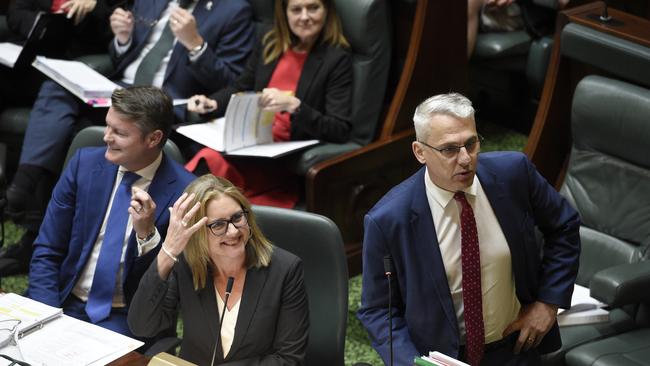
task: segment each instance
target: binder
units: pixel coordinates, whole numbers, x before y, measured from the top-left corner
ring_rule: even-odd
[[[54,55],[61,53],[62,41],[61,37],[64,37],[67,19],[65,14],[56,14],[40,12],[37,16],[27,38],[22,46],[7,42],[0,43],[0,64],[16,69],[22,69],[30,66],[36,55]]]
[[[22,296],[12,293],[0,294],[0,319],[6,320],[11,319],[16,319],[21,322],[17,327],[17,333],[19,339],[29,334],[42,328],[48,322],[62,315],[63,313],[62,309],[53,307]]]

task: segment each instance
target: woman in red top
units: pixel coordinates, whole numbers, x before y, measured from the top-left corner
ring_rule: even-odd
[[[351,131],[350,116],[351,112],[352,82],[351,56],[332,0],[275,0],[274,24],[253,51],[241,76],[234,84],[207,97],[203,95],[193,96],[188,102],[188,111],[198,113],[207,119],[223,115],[231,95],[237,92],[254,90],[262,93],[261,102],[264,110],[274,112],[273,135],[275,141],[318,139],[322,141],[340,143],[347,142]],[[217,152],[205,147],[185,166],[193,172],[204,158],[211,173],[227,178],[241,188],[253,203],[292,208],[298,198],[299,180],[285,168],[285,160],[226,159]]]

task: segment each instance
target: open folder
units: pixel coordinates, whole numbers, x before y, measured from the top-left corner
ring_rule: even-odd
[[[274,114],[262,111],[259,105],[260,93],[238,93],[232,95],[225,113],[225,117],[209,122],[182,126],[177,128],[177,132],[201,144],[228,155],[266,157],[278,157],[312,145],[318,144],[319,140],[313,140],[278,142],[273,142],[272,129]]]
[[[55,54],[60,51],[61,43],[67,20],[65,14],[56,14],[40,12],[37,16],[27,38],[22,46],[7,42],[0,43],[0,63],[14,69],[29,67],[36,55],[48,55]]]
[[[19,321],[17,326],[18,338],[21,338],[30,333],[43,327],[44,324],[62,315],[63,313],[62,309],[53,307],[33,300],[13,293],[0,294],[0,320],[5,321],[12,319]]]

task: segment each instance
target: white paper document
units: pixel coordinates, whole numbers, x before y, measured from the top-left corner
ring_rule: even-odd
[[[56,308],[22,296],[12,293],[0,294],[0,320],[5,321],[11,319],[15,319],[19,321],[16,327],[17,334],[19,338],[42,327],[48,322],[62,315],[63,312],[61,308]]]
[[[32,65],[86,103],[98,107],[104,107],[110,105],[110,98],[114,90],[118,88],[119,86],[87,65],[79,61],[71,61],[47,58],[42,56],[37,56]]]
[[[259,105],[260,93],[241,93],[232,95],[224,117],[209,122],[178,127],[177,132],[201,144],[228,155],[264,157],[278,157],[299,149],[318,144],[319,140],[311,140],[280,142],[273,142],[272,129],[274,114],[262,111]]]
[[[0,45],[0,64],[13,68],[19,56],[22,51],[22,47],[18,45],[8,42],[2,42]]]
[[[571,308],[566,310],[559,310],[557,319],[560,326],[565,326],[606,322],[609,320],[609,311],[603,308],[608,305],[590,296],[589,289],[585,287],[575,284],[571,302]]]
[[[139,347],[144,343],[89,323],[64,315],[46,324],[43,328],[18,340],[18,348],[23,360],[33,365],[46,365],[50,366],[91,365],[95,366],[104,365]],[[0,353],[5,351],[1,348]]]

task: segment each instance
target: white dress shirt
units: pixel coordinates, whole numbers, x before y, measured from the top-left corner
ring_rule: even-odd
[[[91,288],[95,271],[106,229],[108,217],[109,216],[115,194],[121,182],[126,169],[120,166],[118,170],[111,195],[100,230],[91,253],[77,282],[72,290],[73,294],[84,302],[88,301],[88,296]],[[128,212],[123,213],[129,216],[125,232],[119,270],[116,280],[112,307],[122,307],[126,306],[122,286],[125,255],[129,240],[133,227],[132,218]],[[142,177],[131,185],[147,191],[162,160],[162,153],[160,153],[156,160],[146,167],[135,172]],[[156,228],[154,236],[145,242],[138,238],[137,243],[138,256],[144,255],[152,249],[160,242],[161,237]]]
[[[475,176],[472,185],[464,190],[467,199],[473,210],[477,226],[481,267],[481,282],[483,314],[486,344],[502,339],[502,331],[517,317],[520,307],[516,294],[509,247],[499,223],[477,176]],[[462,283],[461,240],[460,207],[453,198],[455,192],[447,191],[437,186],[431,180],[426,170],[425,179],[426,194],[431,211],[450,291],[455,309],[462,343],[465,339],[465,328],[463,310]]]

